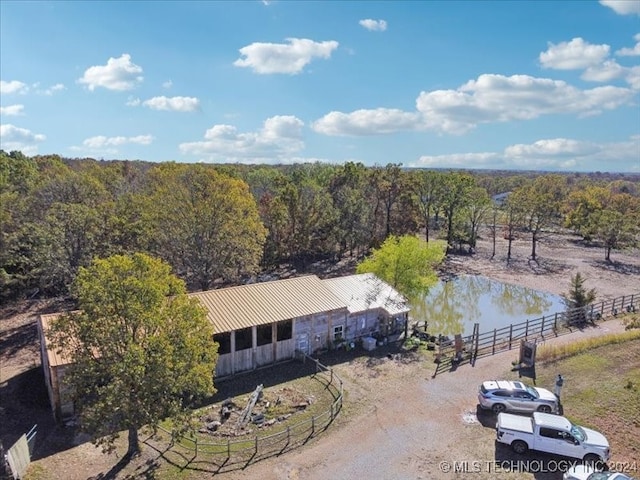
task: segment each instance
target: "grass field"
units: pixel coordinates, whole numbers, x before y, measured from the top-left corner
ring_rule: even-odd
[[[583,346],[579,341],[564,347],[559,347],[556,352],[540,352],[551,358],[537,368],[537,383],[543,385],[553,385],[557,374],[562,374],[565,380],[562,392],[562,403],[565,416],[575,423],[603,432],[610,442],[613,462],[638,462],[640,458],[640,331],[633,330],[610,338],[604,337],[588,340]]]

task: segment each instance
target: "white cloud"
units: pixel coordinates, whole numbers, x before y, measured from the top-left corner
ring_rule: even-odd
[[[262,43],[257,42],[241,48],[239,51],[244,58],[240,58],[233,62],[235,66],[252,68],[255,73],[266,74],[282,73],[287,74],[298,74],[315,58],[330,58],[331,54],[339,45],[337,41],[330,41],[316,42],[308,39],[288,38],[286,44]]]
[[[601,4],[608,7],[612,9],[617,13],[621,15],[635,14],[640,16],[640,1],[636,0],[600,0]]]
[[[636,90],[640,90],[640,66],[636,66],[627,70],[627,74],[625,79],[632,89]]]
[[[24,105],[20,104],[14,104],[16,105],[12,105],[5,107],[0,107],[0,115],[12,116],[16,116],[23,115]]]
[[[332,111],[314,122],[311,127],[317,132],[328,135],[374,135],[411,130],[430,130],[442,133],[461,134],[474,128],[479,124],[533,119],[546,115],[561,115],[574,114],[582,117],[599,114],[604,110],[614,109],[633,100],[634,91],[628,88],[605,86],[587,90],[580,90],[562,81],[518,75],[508,77],[494,74],[484,74],[454,90],[437,90],[420,93],[416,101],[416,112],[382,108],[370,110],[359,110],[349,113]]]
[[[617,56],[640,56],[640,33],[634,36],[634,40],[636,40],[636,45],[632,48],[623,48],[615,52]]]
[[[609,86],[598,87],[590,90],[580,90],[562,81],[519,75],[507,77],[500,75],[486,74],[468,82],[456,91],[446,90],[421,93],[417,100],[417,109],[423,113],[425,125],[429,128],[451,133],[463,133],[481,123],[503,122],[515,120],[528,120],[551,114],[576,114],[580,116],[594,115],[604,110],[613,109],[631,100],[634,94],[631,89]]]
[[[415,112],[406,112],[398,109],[378,108],[379,109],[367,110],[362,109],[349,113],[345,113],[334,111],[327,114],[312,124],[312,129],[317,132],[322,134],[339,136],[344,135],[370,135],[387,134],[404,130],[411,130],[417,128],[420,123],[420,115]]]
[[[387,21],[383,20],[364,19],[359,21],[359,24],[366,29],[370,31],[386,31],[387,27]]]
[[[581,78],[588,81],[605,82],[613,80],[617,78],[624,77],[628,69],[619,65],[618,63],[613,60],[608,60],[600,64],[588,67],[581,76]]]
[[[143,101],[142,105],[155,110],[186,112],[192,112],[198,110],[200,103],[200,99],[193,97],[184,97],[180,96],[172,97],[159,96]]]
[[[628,141],[605,143],[598,143],[564,138],[546,139],[539,140],[531,144],[516,144],[508,146],[501,152],[462,153],[446,155],[428,156],[422,156],[415,162],[408,165],[412,167],[472,168],[485,169],[511,169],[561,171],[596,171],[603,168],[601,166],[605,161],[610,171],[640,171],[640,135],[631,137]]]
[[[549,68],[563,70],[583,69],[600,64],[609,56],[610,46],[605,44],[599,45],[590,44],[579,37],[573,39],[569,42],[562,42],[558,44],[549,43],[548,51],[540,53],[539,60],[543,68]]]
[[[15,126],[11,124],[2,124],[0,127],[0,149],[10,152],[11,151],[20,151],[26,155],[32,155],[37,152],[38,144],[46,139],[46,136],[42,134],[36,134],[27,129]]]
[[[24,83],[16,80],[10,81],[6,81],[2,80],[0,83],[0,94],[11,94],[18,93],[23,94],[28,91],[28,86]]]
[[[143,72],[142,68],[131,62],[131,56],[128,54],[124,54],[117,58],[109,58],[106,65],[92,66],[85,71],[83,77],[78,80],[79,83],[87,85],[89,90],[93,91],[98,87],[102,87],[109,90],[120,91],[130,90],[143,81],[141,74]]]
[[[126,102],[125,105],[128,106],[136,107],[141,105],[141,101],[139,98],[135,97],[129,97]]]
[[[173,82],[170,80],[163,82],[162,87],[166,89],[170,89],[173,85]]]
[[[96,136],[88,138],[83,141],[83,146],[87,148],[96,150],[108,147],[116,147],[129,144],[148,145],[152,143],[155,138],[151,135],[141,135],[130,137],[120,136],[112,137],[100,136]]]
[[[302,133],[303,122],[295,116],[276,116],[266,119],[262,128],[256,132],[239,133],[233,125],[215,125],[206,131],[202,141],[182,143],[178,146],[183,154],[195,155],[199,156],[207,161],[256,163],[261,162],[281,162],[304,148]]]
[[[37,93],[48,96],[51,96],[58,92],[60,92],[66,89],[66,88],[63,84],[60,83],[53,85],[50,87],[43,90],[37,90]]]

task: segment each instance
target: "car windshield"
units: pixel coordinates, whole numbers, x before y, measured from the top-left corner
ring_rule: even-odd
[[[535,398],[539,398],[539,395],[537,391],[533,388],[529,386],[526,386],[526,391]]]
[[[586,433],[585,432],[581,427],[575,425],[571,425],[571,434],[577,439],[581,442],[585,441],[587,437]]]

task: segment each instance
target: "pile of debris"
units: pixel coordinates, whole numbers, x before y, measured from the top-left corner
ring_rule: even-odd
[[[262,385],[258,385],[248,399],[244,406],[237,405],[233,399],[229,398],[221,402],[219,406],[215,405],[211,407],[198,419],[203,426],[197,431],[215,436],[233,437],[250,434],[257,428],[270,427],[288,419],[297,412],[304,411],[315,402],[314,396],[305,396],[293,389],[286,387],[266,396]]]

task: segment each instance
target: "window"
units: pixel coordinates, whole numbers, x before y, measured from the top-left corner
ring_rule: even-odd
[[[231,336],[230,332],[226,332],[214,335],[214,341],[219,344],[218,351],[219,355],[227,354],[231,352]]]
[[[545,428],[541,427],[540,430],[540,436],[543,437],[555,439],[561,438],[561,432],[557,430],[550,428]]]
[[[292,338],[292,320],[286,320],[277,323],[277,341],[287,340]]]
[[[259,325],[257,328],[257,346],[266,345],[272,343],[272,324],[268,324],[266,325]]]
[[[508,398],[512,396],[510,392],[502,390],[498,390],[493,393],[494,396],[505,398]]]
[[[343,339],[344,327],[343,325],[333,326],[333,337],[334,341],[338,341]]]
[[[247,349],[252,347],[252,330],[251,327],[235,331],[235,341],[236,351]]]

